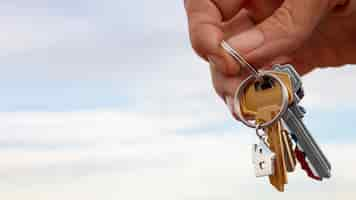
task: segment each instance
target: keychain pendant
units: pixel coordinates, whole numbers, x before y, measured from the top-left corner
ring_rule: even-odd
[[[274,168],[275,160],[275,153],[272,152],[266,144],[266,143],[262,141],[258,144],[254,144],[253,147],[253,151],[252,156],[255,172],[256,177],[261,177],[273,175],[275,167]]]

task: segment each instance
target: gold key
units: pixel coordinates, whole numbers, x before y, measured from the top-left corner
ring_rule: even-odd
[[[245,89],[244,94],[241,98],[241,110],[243,115],[254,118],[256,115],[259,108],[267,106],[276,104],[277,101],[279,105],[282,100],[281,86],[274,81],[276,80],[268,79],[268,77],[264,77],[262,81],[255,81],[254,84],[251,84]],[[293,95],[292,84],[290,78],[288,74],[283,72],[274,72],[276,71],[270,73],[278,76],[287,88],[288,92],[288,100],[289,104],[293,102]]]
[[[269,176],[270,183],[279,191],[284,192],[284,185],[287,184],[287,168],[285,158],[285,153],[282,136],[281,121],[279,120],[270,126],[265,129],[268,137],[269,148],[276,154],[275,161],[275,170],[273,175]],[[256,123],[263,123],[272,119],[279,112],[280,106],[278,105],[272,105],[270,106],[266,106],[259,109],[256,116]]]
[[[288,181],[287,172],[287,165],[286,154],[290,154],[290,148],[284,146],[289,142],[283,135],[282,130],[282,124],[280,118],[287,106],[293,102],[292,84],[289,76],[287,73],[279,72],[267,72],[269,73],[262,74],[255,79],[246,79],[240,86],[235,94],[235,99],[238,105],[234,108],[238,108],[237,112],[240,118],[247,117],[255,120],[255,125],[246,120],[242,120],[248,127],[256,127],[256,134],[259,128],[263,128],[267,136],[267,141],[268,147],[274,154],[274,168],[273,173],[269,174],[269,181],[277,190],[283,192],[285,185]],[[293,166],[289,166],[291,170]]]
[[[296,157],[293,150],[293,146],[290,136],[289,138],[289,134],[286,130],[282,130],[281,134],[282,134],[283,143],[285,156],[286,166],[288,172],[292,172],[295,170],[296,164]]]

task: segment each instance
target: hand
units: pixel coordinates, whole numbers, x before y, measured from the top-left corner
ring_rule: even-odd
[[[356,63],[356,57],[354,53],[356,49],[356,28],[355,24],[356,16],[356,0],[236,0],[185,0],[185,5],[188,17],[190,37],[193,49],[205,60],[210,61],[213,84],[216,91],[227,103],[232,103],[232,97],[241,80],[245,78],[249,72],[245,70],[240,70],[240,66],[220,47],[221,40],[225,40],[236,50],[245,57],[248,62],[258,68],[267,68],[276,63],[281,64],[288,63],[294,65],[299,73],[304,74],[318,67],[337,66]]]

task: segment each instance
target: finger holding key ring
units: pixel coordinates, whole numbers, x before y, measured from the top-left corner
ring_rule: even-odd
[[[281,118],[288,108],[288,90],[280,78],[269,71],[258,72],[258,76],[261,77],[267,76],[273,79],[280,85],[282,96],[281,108],[278,114],[271,120],[267,122],[263,123],[258,126],[260,128],[265,128],[271,125]],[[257,128],[256,124],[249,122],[243,115],[241,108],[241,101],[240,99],[244,92],[247,87],[248,86],[256,80],[258,79],[258,78],[252,75],[246,79],[242,82],[236,91],[234,97],[234,107],[236,114],[242,123],[251,128]]]

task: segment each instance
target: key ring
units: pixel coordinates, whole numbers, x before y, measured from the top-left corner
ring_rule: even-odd
[[[275,122],[282,117],[282,116],[286,111],[288,107],[288,91],[286,87],[282,81],[279,77],[273,74],[268,71],[259,72],[256,68],[251,65],[234,49],[225,41],[223,40],[221,43],[222,48],[241,64],[241,66],[247,68],[252,74],[240,84],[239,88],[236,90],[234,98],[234,105],[235,111],[237,115],[241,121],[243,123],[247,126],[252,128],[256,128],[257,126],[245,119],[242,113],[240,105],[240,97],[242,93],[247,86],[249,84],[253,81],[261,79],[263,76],[267,76],[271,78],[276,80],[279,85],[280,85],[282,93],[282,103],[280,112],[274,117],[271,121],[260,124],[258,128],[263,128],[267,127],[271,125]]]
[[[260,130],[262,129],[261,126],[262,123],[257,123],[256,126],[255,130],[256,132],[257,137],[261,139],[262,141],[266,135],[265,133],[260,134],[259,131]]]
[[[259,129],[260,130],[264,129],[261,127],[261,123],[257,123],[256,125],[256,129],[255,129],[257,137],[267,146],[269,146],[267,139],[267,136],[265,132],[261,133],[259,133]]]
[[[258,70],[247,62],[237,51],[230,46],[227,42],[223,40],[221,43],[222,48],[240,63],[242,67],[244,67],[250,70],[250,72],[254,75],[252,76],[259,77]]]
[[[288,91],[286,87],[280,78],[272,73],[271,72],[273,71],[263,71],[258,73],[258,77],[251,75],[246,79],[242,82],[236,91],[234,97],[234,104],[235,112],[242,123],[251,128],[257,128],[257,125],[246,120],[242,113],[241,106],[240,98],[248,85],[260,77],[266,76],[271,78],[275,80],[280,85],[282,94],[282,103],[281,108],[278,114],[271,120],[258,125],[259,128],[265,128],[271,125],[282,117],[283,114],[287,111],[288,107]]]

